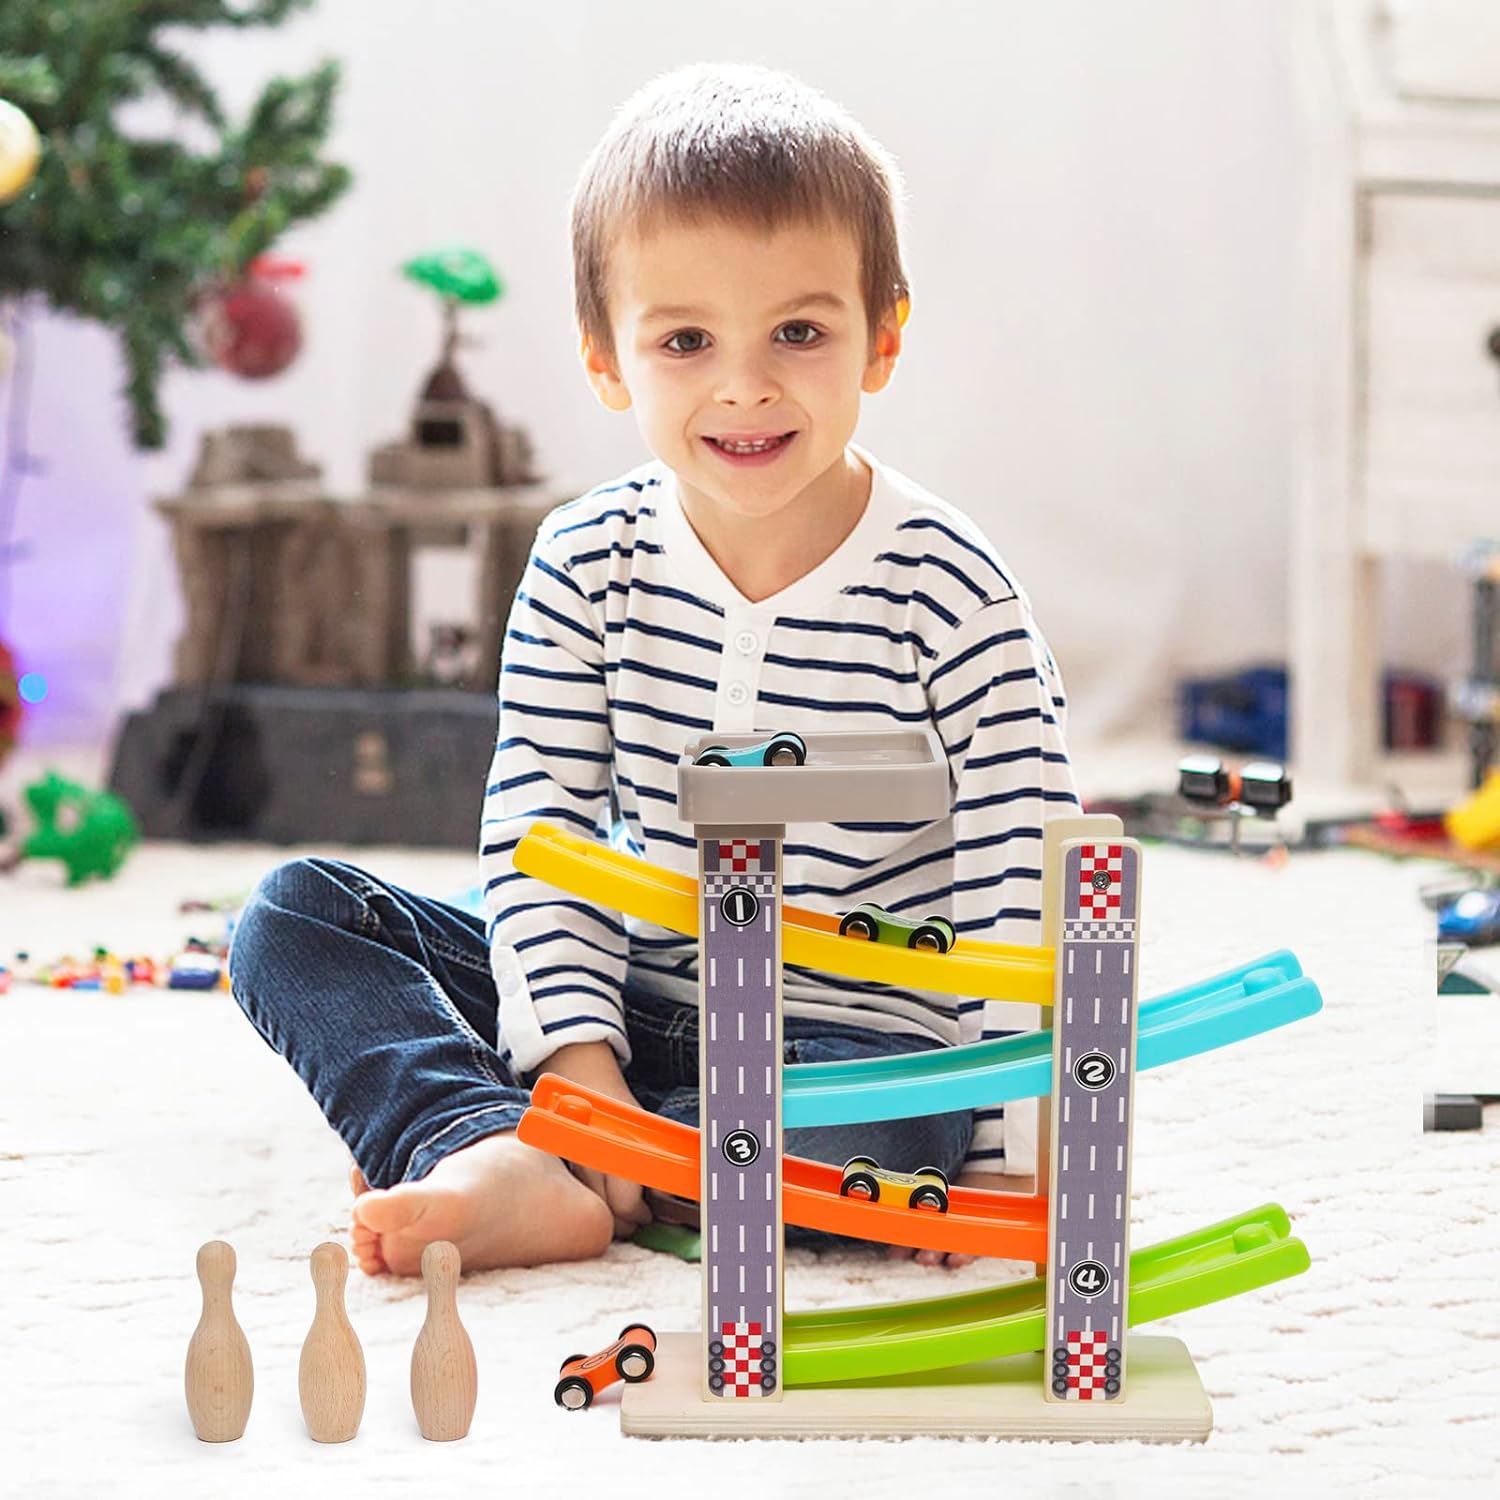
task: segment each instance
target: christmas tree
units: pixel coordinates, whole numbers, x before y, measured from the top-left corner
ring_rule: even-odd
[[[320,215],[347,189],[349,171],[318,156],[328,130],[339,69],[329,61],[301,79],[273,78],[241,125],[228,120],[212,87],[190,60],[172,45],[171,31],[275,26],[313,0],[254,0],[237,6],[224,0],[0,0],[0,96],[30,116],[42,141],[35,173],[20,194],[0,206],[0,300],[40,295],[51,307],[102,322],[121,337],[128,373],[126,392],[137,446],[159,449],[166,436],[157,387],[169,358],[197,368],[205,362],[189,337],[196,301],[215,286],[229,286],[292,225]],[[208,149],[194,149],[182,140],[129,135],[114,119],[122,105],[165,96],[185,121],[207,129],[215,139]]]

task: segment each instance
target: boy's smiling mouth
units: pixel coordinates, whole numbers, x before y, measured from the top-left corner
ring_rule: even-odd
[[[798,433],[792,431],[780,433],[728,434],[718,437],[705,435],[703,441],[714,451],[727,461],[740,466],[772,460],[788,447]]]

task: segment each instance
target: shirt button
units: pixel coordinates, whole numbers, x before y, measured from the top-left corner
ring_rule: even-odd
[[[502,997],[509,997],[518,993],[521,987],[521,977],[512,971],[506,970],[500,980],[499,989]]]
[[[726,690],[726,698],[729,703],[736,706],[743,705],[748,699],[748,690],[742,682],[732,682]]]
[[[739,633],[735,639],[735,646],[742,654],[749,655],[755,652],[759,643],[757,636],[752,632],[747,630]]]

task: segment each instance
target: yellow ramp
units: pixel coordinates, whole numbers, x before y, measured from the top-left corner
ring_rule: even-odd
[[[832,974],[943,993],[1051,1006],[1053,1000],[1054,956],[1050,948],[958,941],[949,954],[936,954],[839,936],[837,916],[788,905],[783,907],[783,962]],[[519,842],[512,862],[524,873],[591,900],[690,937],[698,937],[698,900],[695,880],[540,821]]]

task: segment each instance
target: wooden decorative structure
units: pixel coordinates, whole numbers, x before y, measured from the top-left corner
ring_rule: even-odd
[[[180,687],[256,683],[309,687],[377,687],[410,685],[417,673],[411,643],[411,573],[413,556],[423,546],[463,546],[479,557],[478,593],[469,615],[474,647],[466,656],[477,679],[460,685],[491,689],[506,619],[537,525],[564,496],[536,484],[426,490],[391,485],[353,501],[329,498],[314,467],[297,459],[286,429],[235,428],[206,437],[192,486],[155,506],[171,522],[188,620],[176,650],[176,680]]]

